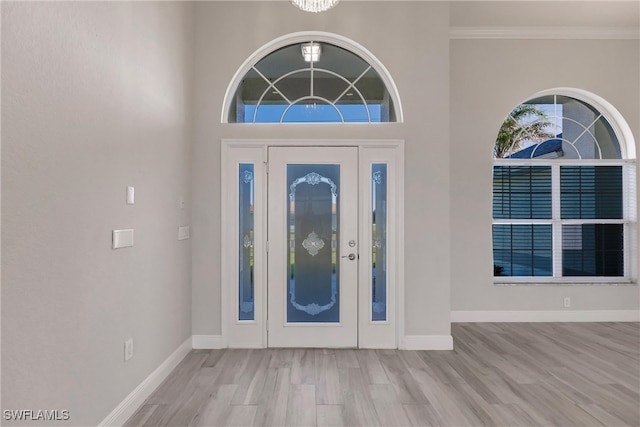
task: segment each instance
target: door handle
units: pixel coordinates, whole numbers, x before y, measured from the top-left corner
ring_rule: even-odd
[[[350,260],[354,260],[356,259],[356,255],[354,253],[350,253],[350,254],[340,257],[343,258],[348,258]]]

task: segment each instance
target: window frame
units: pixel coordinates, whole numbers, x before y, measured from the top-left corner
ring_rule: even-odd
[[[394,122],[387,122],[373,123],[380,125],[404,122],[404,117],[402,104],[397,86],[391,75],[385,66],[373,53],[357,42],[341,35],[322,31],[302,31],[281,36],[267,43],[250,55],[236,71],[227,88],[223,100],[220,122],[224,124],[239,125],[282,125],[278,123],[253,123],[229,122],[229,112],[232,107],[237,89],[244,77],[255,64],[265,57],[279,49],[286,46],[310,41],[328,43],[346,50],[358,56],[372,67],[378,74],[389,93],[390,101],[394,105],[395,118]],[[348,125],[360,125],[364,124],[371,125],[371,122],[347,122]],[[331,125],[343,125],[346,123],[327,123]],[[297,123],[288,123],[289,126]]]
[[[493,159],[492,167],[497,166],[550,166],[552,181],[552,214],[550,219],[492,219],[492,225],[499,224],[552,224],[552,276],[493,276],[494,284],[629,284],[633,283],[631,266],[632,256],[636,246],[632,230],[636,221],[632,221],[634,205],[631,183],[634,174],[632,168],[635,168],[635,159],[617,159],[591,160],[572,159],[568,160],[526,159],[511,160],[507,159]],[[622,166],[622,194],[623,212],[622,219],[561,219],[560,166]],[[578,225],[579,224],[623,224],[624,276],[562,276],[562,225]]]
[[[553,276],[493,276],[493,285],[539,285],[543,286],[574,285],[601,285],[605,286],[626,285],[637,285],[639,271],[638,260],[639,250],[637,190],[638,186],[636,148],[636,143],[631,129],[621,113],[609,102],[600,96],[586,90],[572,87],[556,87],[537,92],[517,103],[515,108],[520,105],[545,96],[561,96],[573,98],[588,105],[599,113],[609,123],[617,140],[620,151],[620,159],[565,159],[561,158],[551,159],[536,158],[522,159],[492,159],[492,177],[494,166],[531,166],[536,165],[552,167],[552,219],[530,220],[495,220],[492,213],[492,223],[518,223],[530,224],[539,223],[552,224],[552,248]],[[622,219],[608,220],[561,219],[560,190],[560,166],[606,166],[622,166],[622,194],[623,212]],[[562,276],[562,224],[608,223],[623,223],[623,250],[624,276]]]

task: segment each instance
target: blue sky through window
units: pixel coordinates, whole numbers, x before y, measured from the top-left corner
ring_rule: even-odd
[[[283,122],[311,123],[330,123],[341,122],[340,115],[333,106],[326,104],[295,104],[288,110]],[[282,116],[288,105],[280,104],[262,104],[259,108],[256,117],[255,123],[276,123],[280,122]],[[344,118],[344,122],[369,122],[365,106],[361,104],[339,104],[335,106],[337,107]],[[381,122],[381,104],[368,104],[369,111],[371,116],[371,122]],[[256,104],[245,104],[244,109],[245,124],[253,122],[254,115],[256,108]]]

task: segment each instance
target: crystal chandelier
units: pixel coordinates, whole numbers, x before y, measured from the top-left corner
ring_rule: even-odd
[[[309,12],[313,12],[315,13],[325,11],[335,6],[340,0],[290,0],[293,5],[304,11]]]

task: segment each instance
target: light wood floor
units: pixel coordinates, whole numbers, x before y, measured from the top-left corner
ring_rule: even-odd
[[[640,323],[543,323],[492,324],[452,324],[455,351],[347,350],[313,349],[219,350],[193,350],[128,422],[125,426],[356,426],[438,425],[443,426],[636,426],[640,425]]]

